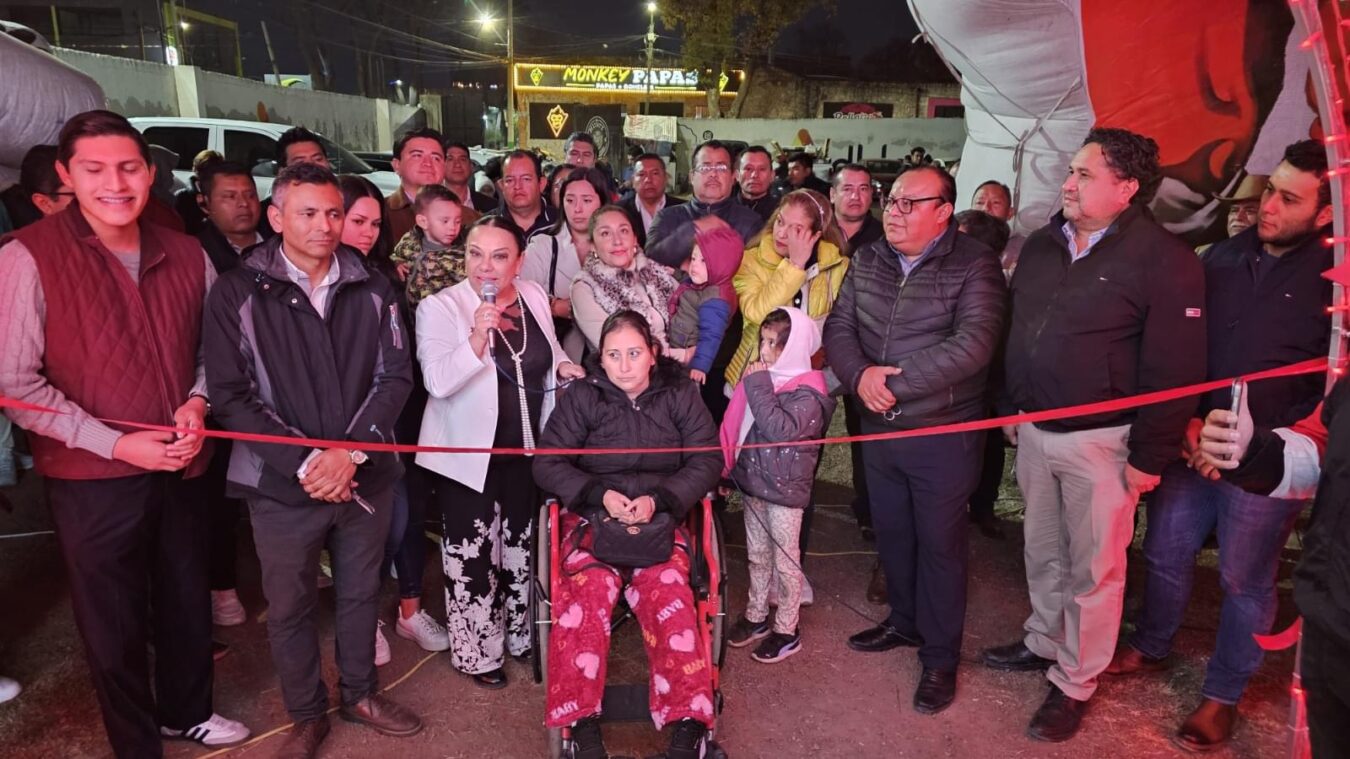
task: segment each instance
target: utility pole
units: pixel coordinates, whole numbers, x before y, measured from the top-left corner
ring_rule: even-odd
[[[646,80],[645,115],[651,115],[651,106],[653,55],[653,49],[656,36],[654,30],[655,14],[658,8],[656,2],[648,2],[646,7],[649,14],[649,26],[646,38]]]
[[[279,69],[276,61],[268,29],[265,21],[260,20],[260,24],[264,39],[266,48],[274,75],[277,86],[284,86],[279,73]]]
[[[514,24],[513,6],[515,0],[507,0],[506,38],[507,54],[507,84],[506,88],[507,102],[507,143],[513,148],[518,146],[517,134],[515,99],[515,55],[513,30]]]

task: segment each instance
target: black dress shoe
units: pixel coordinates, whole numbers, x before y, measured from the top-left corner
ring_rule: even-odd
[[[986,666],[1001,671],[1030,671],[1043,670],[1054,664],[1055,660],[1041,657],[1028,649],[1022,640],[1013,644],[987,649],[983,653],[982,657]]]
[[[506,687],[508,681],[504,669],[498,668],[488,672],[470,675],[475,684],[486,689],[500,689]]]
[[[950,705],[955,698],[957,676],[955,671],[943,671],[924,668],[914,696],[914,707],[917,712],[930,715],[939,713]]]
[[[1078,731],[1089,702],[1076,700],[1066,695],[1057,687],[1052,685],[1049,693],[1029,724],[1027,735],[1034,739],[1047,742],[1061,742],[1072,738]]]
[[[883,622],[874,627],[870,628],[852,636],[848,639],[847,644],[853,650],[863,652],[884,652],[901,646],[916,647],[922,646],[922,641],[903,634],[887,623]]]

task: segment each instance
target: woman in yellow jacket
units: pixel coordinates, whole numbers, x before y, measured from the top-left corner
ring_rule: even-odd
[[[733,280],[745,326],[739,346],[725,373],[727,391],[734,389],[746,364],[758,356],[760,324],[767,315],[779,307],[790,306],[801,308],[821,327],[829,314],[842,283],[848,265],[846,239],[838,227],[830,201],[818,192],[802,189],[786,194],[769,219],[757,242],[752,241]]]

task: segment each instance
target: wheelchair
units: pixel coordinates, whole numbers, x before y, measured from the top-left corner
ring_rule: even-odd
[[[725,546],[722,527],[709,498],[705,497],[687,516],[684,525],[690,536],[690,582],[696,607],[698,645],[709,656],[713,690],[714,722],[722,712],[724,703],[720,685],[720,670],[726,651],[727,585],[724,578]],[[530,598],[532,613],[532,660],[534,682],[547,685],[550,629],[557,620],[557,614],[551,603],[564,556],[560,545],[561,505],[551,498],[542,507],[537,525],[535,554],[531,563]],[[603,723],[650,721],[647,682],[614,684],[606,683],[602,705]],[[571,756],[570,729],[549,728],[548,747],[550,759],[565,759]],[[610,626],[616,630],[633,616],[621,594],[614,610]],[[715,742],[716,727],[709,729],[708,759],[727,759],[727,755]]]

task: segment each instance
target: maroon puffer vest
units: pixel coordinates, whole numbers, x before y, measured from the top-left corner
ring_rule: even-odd
[[[141,266],[138,286],[131,280],[121,262],[98,240],[76,203],[67,210],[10,234],[6,239],[19,240],[31,253],[37,267],[46,307],[43,373],[52,386],[94,417],[153,424],[172,424],[173,411],[186,400],[193,384],[201,330],[205,284],[205,259],[198,241],[141,218]],[[80,480],[122,477],[146,473],[141,469],[119,461],[109,460],[36,434],[30,440],[37,470],[44,476]],[[187,470],[188,477],[201,473],[209,460],[209,450],[204,450]]]

